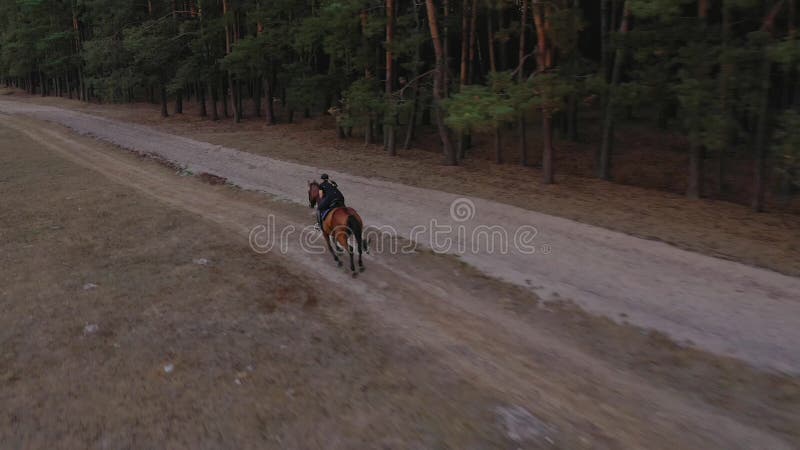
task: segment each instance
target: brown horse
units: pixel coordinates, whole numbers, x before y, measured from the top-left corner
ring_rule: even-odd
[[[324,219],[322,229],[325,242],[336,263],[341,267],[342,263],[331,245],[332,239],[339,249],[347,249],[350,256],[350,268],[354,278],[357,274],[354,262],[354,252],[352,246],[348,242],[350,235],[354,236],[357,244],[358,252],[358,261],[359,271],[365,271],[362,259],[362,252],[368,249],[363,237],[363,220],[353,208],[345,207],[338,207],[331,210]],[[320,199],[320,191],[319,184],[315,181],[310,181],[308,193],[309,207],[314,208]]]

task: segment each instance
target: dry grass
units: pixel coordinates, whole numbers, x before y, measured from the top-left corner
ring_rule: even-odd
[[[321,294],[310,288],[278,258],[252,253],[245,241],[192,214],[171,208],[62,159],[0,126],[0,231],[0,343],[0,441],[4,448],[356,448],[389,445],[397,448],[486,447],[505,442],[495,423],[465,429],[463,424],[484,423],[485,406],[496,400],[443,368],[430,353],[371,327],[372,320],[335,295]],[[230,189],[210,186],[185,178],[196,189]],[[150,160],[141,163],[174,177]],[[86,332],[85,326],[95,324],[98,330]]]

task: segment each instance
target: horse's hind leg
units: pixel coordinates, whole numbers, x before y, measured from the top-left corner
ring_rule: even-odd
[[[341,267],[342,264],[332,247],[331,244],[329,235],[323,235],[324,238],[328,249],[338,266]]]
[[[356,275],[354,261],[354,250],[352,246],[348,243],[347,246],[350,258],[350,268],[353,273],[354,277]]]
[[[361,272],[365,271],[364,265],[362,259],[363,246],[361,237],[357,237],[358,257],[358,265]]]

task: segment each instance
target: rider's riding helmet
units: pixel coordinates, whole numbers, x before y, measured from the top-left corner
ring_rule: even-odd
[[[329,178],[328,174],[323,173],[320,177],[322,180],[328,180]]]

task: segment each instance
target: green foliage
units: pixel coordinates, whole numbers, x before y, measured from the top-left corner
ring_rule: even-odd
[[[153,82],[166,83],[172,74],[174,62],[184,47],[185,43],[177,34],[174,22],[168,18],[163,18],[158,20],[148,21],[139,26],[125,29],[123,33],[123,48],[131,53],[132,65],[136,68],[138,73],[146,74],[146,79]]]
[[[419,1],[397,0],[394,40],[386,42],[386,2],[375,0],[229,0],[224,15],[220,0],[197,0],[190,2],[98,0],[0,0],[0,75],[39,88],[66,79],[74,87],[79,82],[94,101],[138,101],[164,85],[172,95],[194,86],[218,92],[229,75],[246,87],[270,86],[272,95],[285,98],[284,111],[318,110],[324,105],[336,104],[329,111],[343,127],[401,123],[411,116],[411,92],[424,112],[432,96],[431,72],[435,64],[425,4]],[[800,41],[790,35],[786,4],[771,27],[763,27],[764,14],[780,1],[730,0],[713,3],[708,18],[697,18],[697,0],[631,0],[610,2],[618,7],[609,17],[616,24],[606,45],[605,61],[599,56],[599,18],[587,15],[578,5],[589,8],[589,3],[563,0],[536,3],[543,10],[552,67],[534,69],[536,57],[528,58],[520,81],[509,72],[488,73],[488,19],[494,30],[493,44],[501,68],[516,67],[519,33],[527,30],[526,54],[533,51],[537,38],[530,15],[522,24],[518,0],[479,1],[476,60],[471,68],[478,83],[459,90],[463,2],[450,2],[447,16],[439,15],[440,34],[446,34],[450,98],[445,101],[446,123],[455,130],[480,132],[494,130],[526,113],[556,114],[577,99],[581,117],[594,117],[609,104],[613,120],[625,109],[639,121],[657,117],[659,126],[677,126],[696,144],[719,153],[750,144],[763,113],[765,68],[772,68],[768,125],[776,125],[771,146],[780,173],[797,173],[797,113],[783,111],[792,108],[800,62]],[[621,49],[621,77],[610,87],[599,67]],[[386,49],[395,55],[396,92],[385,93]],[[628,33],[618,32],[624,4],[632,15]],[[595,96],[611,102],[578,102]],[[731,27],[722,27],[721,18],[728,17]]]
[[[459,92],[445,102],[445,108],[448,114],[446,121],[449,126],[460,131],[486,131],[494,129],[501,124],[509,121],[529,108],[534,103],[533,96],[533,83],[518,84],[513,78],[510,72],[498,72],[490,75],[489,86],[470,85],[466,86]]]
[[[574,91],[575,87],[570,81],[561,76],[558,73],[553,72],[536,75],[529,82],[533,95],[531,99],[530,105],[540,109],[546,114],[553,114],[557,112],[562,111],[565,105],[565,99]]]
[[[317,15],[310,16],[303,20],[296,29],[294,37],[294,49],[302,53],[311,53],[319,48],[337,60],[346,61],[352,58],[360,42],[360,31],[359,12],[362,7],[361,1],[345,1],[335,0],[323,3]]]
[[[356,126],[363,126],[380,113],[384,111],[386,104],[383,97],[380,93],[380,85],[378,81],[370,78],[361,78],[351,84],[344,94],[341,103],[341,107],[339,111],[336,115],[337,121],[341,126],[349,127]]]
[[[787,38],[771,45],[767,50],[769,58],[773,61],[777,63],[786,70],[797,70],[800,66],[800,40]]]
[[[686,129],[691,140],[699,142],[703,140],[704,133],[707,127],[705,126],[704,119],[710,116],[708,113],[709,107],[714,104],[716,97],[712,85],[710,85],[709,80],[690,77],[686,77],[677,85],[674,88],[683,111],[682,117],[684,126]]]
[[[663,21],[667,21],[680,15],[682,8],[687,4],[692,2],[692,0],[627,0],[628,5],[633,15],[638,18],[645,19],[658,19]]]
[[[775,168],[779,175],[791,183],[796,185],[800,185],[800,113],[793,110],[787,110],[778,118],[775,133],[775,139],[772,147],[775,163]]]
[[[265,57],[267,54],[264,50],[264,40],[257,37],[246,37],[233,45],[231,53],[225,56],[221,61],[221,68],[228,71],[237,76],[243,78],[256,76],[264,70],[268,63]]]
[[[448,113],[446,123],[451,127],[459,131],[465,131],[493,129],[496,125],[496,113],[502,114],[509,109],[499,97],[498,99],[488,86],[471,85],[465,87],[457,94],[447,100],[444,106]]]
[[[85,44],[82,55],[85,62],[86,76],[84,82],[101,98],[108,101],[123,101],[123,92],[138,85],[141,79],[127,64],[131,56],[121,41],[108,38],[89,41]]]
[[[678,81],[673,88],[682,110],[683,125],[690,139],[701,144],[709,137],[710,130],[717,129],[706,121],[714,116],[708,112],[713,110],[718,97],[716,79],[712,77],[712,71],[718,58],[716,53],[717,47],[711,46],[703,42],[682,46],[675,59],[678,70]]]
[[[319,105],[326,94],[332,91],[330,86],[333,81],[328,75],[305,74],[296,77],[288,82],[287,93],[287,107],[296,110],[302,110],[306,108],[313,108]]]
[[[583,12],[578,8],[563,8],[555,11],[551,18],[551,27],[548,31],[549,38],[552,40],[554,46],[558,48],[564,55],[569,55],[577,50],[580,33],[584,27]]]

